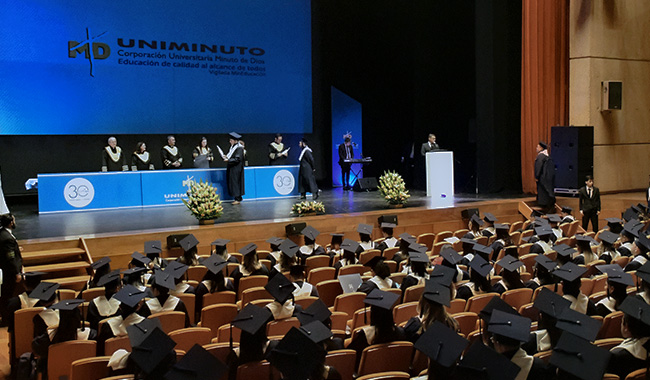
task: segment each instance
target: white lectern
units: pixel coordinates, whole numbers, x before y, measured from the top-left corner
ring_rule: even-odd
[[[453,152],[449,151],[436,151],[426,153],[426,169],[427,191],[427,196],[439,198],[453,197],[454,193],[454,177],[453,156]]]

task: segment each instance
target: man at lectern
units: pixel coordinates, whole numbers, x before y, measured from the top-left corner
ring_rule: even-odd
[[[102,172],[111,171],[128,171],[128,166],[126,162],[125,157],[121,149],[117,144],[117,141],[115,137],[110,137],[108,140],[108,145],[103,149],[102,156]]]
[[[161,151],[161,157],[163,164],[163,169],[172,169],[181,168],[183,160],[180,151],[176,145],[175,147],[175,137],[171,135],[167,137],[167,145],[164,146]]]
[[[422,144],[421,149],[421,155],[426,157],[426,153],[429,152],[435,151],[440,149],[439,145],[436,142],[436,136],[433,134],[429,134],[428,137],[428,141]]]

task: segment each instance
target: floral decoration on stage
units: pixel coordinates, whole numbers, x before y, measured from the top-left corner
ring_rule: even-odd
[[[189,189],[187,192],[188,200],[182,199],[183,202],[192,214],[199,220],[210,220],[219,218],[223,213],[223,206],[215,187],[211,184],[202,180],[198,183],[192,180],[189,184]]]
[[[325,207],[323,203],[318,201],[304,201],[302,202],[296,203],[292,205],[292,213],[300,216],[318,214],[325,214]]]
[[[411,196],[406,188],[404,180],[397,172],[391,171],[385,171],[379,180],[379,192],[390,205],[402,205],[406,203]]]

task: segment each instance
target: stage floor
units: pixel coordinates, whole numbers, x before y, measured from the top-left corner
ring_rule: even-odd
[[[198,223],[184,206],[172,206],[101,211],[84,211],[39,215],[35,197],[32,201],[15,204],[8,200],[10,210],[17,217],[17,229],[13,232],[19,240],[40,239],[52,238],[57,239],[120,234],[155,230],[160,231],[181,229],[185,227],[195,227]],[[292,218],[290,212],[292,204],[299,201],[298,197],[268,200],[244,201],[239,205],[233,205],[228,202],[224,202],[224,214],[216,223],[250,221],[276,221]],[[319,199],[324,203],[327,214],[343,214],[382,210],[388,210],[385,202],[378,192],[360,192],[344,191],[340,188],[322,190]],[[528,197],[522,194],[492,195],[457,194],[453,197],[435,199],[426,197],[425,191],[413,191],[407,207],[422,207],[430,209],[444,208],[479,201],[520,198]]]

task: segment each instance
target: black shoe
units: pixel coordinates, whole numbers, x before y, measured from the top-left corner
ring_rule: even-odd
[[[306,199],[306,197],[307,196],[303,195],[301,196],[300,197],[301,201],[302,200]]]

